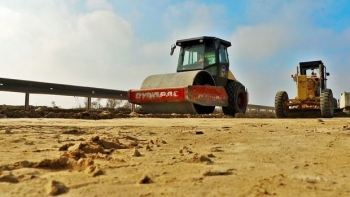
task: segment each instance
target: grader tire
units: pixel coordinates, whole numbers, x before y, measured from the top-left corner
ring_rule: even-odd
[[[332,118],[334,113],[334,105],[333,94],[331,89],[323,89],[321,93],[320,104],[321,114],[323,118]]]
[[[288,113],[289,108],[288,108],[287,104],[289,99],[287,92],[283,91],[280,91],[276,93],[275,100],[275,113],[277,118],[286,118]]]
[[[244,86],[240,83],[236,81],[228,81],[226,86],[225,88],[228,95],[228,106],[226,107],[222,107],[223,112],[225,115],[229,115],[234,116],[238,113],[240,113],[244,114],[246,111],[247,106],[248,102],[247,93]]]

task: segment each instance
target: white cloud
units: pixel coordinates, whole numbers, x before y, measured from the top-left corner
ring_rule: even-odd
[[[0,35],[0,39],[7,39],[11,37],[18,31],[18,27],[21,19],[21,14],[6,7],[0,7],[0,20],[1,28]]]
[[[260,1],[252,0],[248,0],[246,9],[245,13],[247,14],[247,18],[250,24],[259,24],[269,22],[273,23],[278,22],[282,22],[286,24],[292,25],[299,24],[310,24],[312,20],[311,16],[315,10],[319,12],[325,7],[326,7],[329,2],[325,1],[311,0],[291,0],[293,1],[286,0],[282,0],[278,1],[274,0],[266,0]]]
[[[350,29],[338,33],[318,26],[313,23],[311,13],[322,10],[328,4],[314,0],[277,1],[267,0],[262,3],[248,0],[244,25],[236,26],[238,19],[227,19],[225,13],[231,9],[219,4],[209,4],[191,0],[173,4],[167,1],[154,2],[158,8],[155,16],[148,18],[150,8],[143,6],[143,2],[124,2],[125,8],[139,7],[123,15],[113,12],[112,1],[98,0],[78,1],[62,0],[11,0],[4,3],[0,0],[0,55],[1,77],[22,79],[126,90],[140,87],[142,82],[148,75],[175,72],[177,60],[177,51],[173,57],[169,55],[171,45],[178,39],[204,35],[217,36],[231,41],[230,54],[231,70],[249,89],[252,103],[272,105],[275,92],[284,88],[294,97],[295,85],[290,77],[299,61],[323,59],[331,73],[329,84],[336,88],[336,94],[344,89],[340,84],[349,83],[350,78],[346,76],[350,63],[348,56],[350,41]],[[149,35],[154,31],[155,35],[166,34],[162,38],[156,37],[145,38],[143,28],[148,28]],[[229,34],[227,29],[236,29]],[[1,95],[0,102],[7,98]],[[57,105],[63,105],[57,100]],[[46,104],[50,105],[51,100]]]
[[[293,28],[287,25],[276,23],[278,24],[262,24],[254,26],[245,26],[238,28],[236,32],[232,35],[231,40],[234,44],[233,43],[232,49],[233,57],[243,59],[248,59],[252,61],[258,61],[264,58],[273,56],[277,53],[282,52],[289,49],[294,47],[295,42],[296,38],[300,36],[300,31],[293,31]]]
[[[345,84],[350,83],[350,79],[345,72],[350,72],[349,67],[343,65],[350,62],[350,58],[348,58],[350,39],[350,34],[348,30],[338,33],[327,28],[318,26],[312,20],[312,13],[327,5],[326,3],[311,1],[281,1],[274,5],[270,4],[277,1],[267,1],[263,4],[251,1],[247,10],[250,20],[247,25],[237,27],[236,31],[232,35],[230,39],[233,45],[230,50],[231,58],[231,62],[241,64],[234,67],[233,71],[237,76],[250,90],[251,102],[257,104],[273,105],[273,100],[276,92],[280,90],[285,90],[290,94],[290,98],[295,97],[295,83],[290,79],[290,75],[295,73],[295,67],[299,62],[304,61],[322,60],[327,66],[328,70],[334,71],[329,78],[328,83],[336,97],[347,88]]]
[[[312,0],[279,1],[269,0],[264,1],[263,3],[251,0],[248,4],[247,10],[248,20],[249,18],[248,25],[239,26],[231,36],[231,40],[235,43],[232,48],[236,58],[238,58],[253,61],[261,61],[262,59],[274,57],[278,54],[289,52],[296,50],[318,50],[327,46],[327,44],[332,44],[325,38],[334,36],[333,32],[326,29],[319,28],[312,23],[312,13],[323,7],[325,3],[322,3]]]
[[[58,42],[62,40],[67,40],[64,44],[56,48],[55,57],[59,59],[65,59],[60,56],[68,57],[82,66],[97,67],[104,66],[112,66],[112,64],[117,63],[116,59],[122,60],[125,59],[130,50],[133,37],[133,32],[128,22],[112,13],[108,11],[95,11],[79,17],[78,18],[73,30],[67,34],[57,39]]]
[[[0,32],[1,41],[0,52],[4,58],[0,58],[0,65],[8,69],[3,69],[1,77],[38,81],[105,88],[125,90],[139,88],[142,82],[148,75],[160,73],[175,72],[177,59],[169,55],[170,46],[175,40],[161,42],[155,41],[143,41],[135,37],[135,33],[130,22],[107,9],[101,8],[97,5],[87,13],[72,9],[75,5],[70,3],[71,9],[67,10],[68,4],[57,4],[50,0],[41,2],[41,6],[47,8],[41,12],[41,8],[36,6],[23,7],[17,4],[5,5],[0,5],[0,9],[7,12],[0,12],[0,21],[9,27],[8,33]],[[50,105],[52,97],[32,95],[31,104],[41,105],[43,103]],[[71,107],[76,101],[71,97],[57,97],[56,104],[65,107]],[[6,95],[14,94],[6,94],[0,100],[8,100],[3,103],[9,104],[16,99],[10,99]],[[90,2],[88,6],[92,7],[94,2]],[[65,100],[69,100],[69,104],[64,104]]]
[[[42,6],[52,10],[47,10],[38,14],[38,7],[28,9],[15,6],[0,6],[0,20],[2,27],[6,27],[6,31],[0,31],[0,39],[2,43],[0,46],[1,57],[0,62],[2,69],[2,77],[78,85],[86,86],[103,87],[127,90],[128,84],[124,82],[135,76],[134,67],[138,66],[139,58],[134,58],[132,52],[134,35],[130,23],[121,17],[107,10],[95,10],[87,13],[67,12],[65,3],[59,7],[53,6],[52,1],[41,2]]]
[[[221,14],[224,12],[224,8],[217,4],[211,4],[199,3],[195,1],[185,1],[182,3],[180,3],[169,6],[164,17],[164,22],[165,26],[169,29],[172,38],[177,39],[187,38],[197,36],[207,35],[215,32],[215,28],[219,25],[222,18]]]
[[[87,0],[86,4],[89,9],[93,10],[97,9],[98,10],[104,9],[107,10],[112,11],[113,9],[112,5],[110,4],[105,0]]]
[[[84,70],[92,70],[93,67],[108,67],[115,66],[116,60],[126,58],[126,55],[130,49],[133,36],[133,32],[129,23],[120,17],[109,11],[95,11],[82,15],[75,15],[73,12],[69,17],[59,16],[65,13],[59,13],[55,16],[40,17],[31,12],[27,13],[19,13],[6,8],[12,15],[19,16],[16,23],[12,23],[13,17],[3,16],[0,19],[9,23],[15,24],[6,35],[0,34],[5,43],[1,48],[7,59],[1,61],[12,64],[16,69],[9,69],[3,74],[8,75],[25,76],[17,71],[21,70],[24,71],[33,75],[43,69],[72,70],[76,68],[80,68]]]

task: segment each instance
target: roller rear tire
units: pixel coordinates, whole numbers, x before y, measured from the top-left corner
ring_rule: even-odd
[[[225,88],[228,95],[228,106],[226,107],[222,107],[223,112],[226,116],[227,115],[235,116],[236,113],[243,113],[243,115],[246,111],[247,106],[248,102],[248,96],[244,86],[239,82],[235,81],[228,81],[226,86]]]

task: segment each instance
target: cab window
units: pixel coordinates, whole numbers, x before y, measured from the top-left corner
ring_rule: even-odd
[[[219,54],[219,59],[220,63],[227,63],[229,62],[228,59],[227,47],[222,45],[220,45]]]
[[[205,57],[206,57],[208,61],[208,65],[211,65],[216,63],[215,58],[215,48],[213,44],[211,43],[210,43],[206,45],[206,50]]]
[[[202,45],[193,45],[195,46],[190,46],[182,48],[180,52],[180,56],[178,64],[178,70],[185,70],[202,69],[204,64],[200,63],[200,58],[201,54],[203,57],[204,53],[204,46]]]

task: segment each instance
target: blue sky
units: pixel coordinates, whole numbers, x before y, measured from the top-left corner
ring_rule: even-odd
[[[124,90],[139,89],[144,78],[149,75],[176,72],[177,53],[173,56],[169,56],[170,46],[178,39],[201,36],[215,36],[230,41],[233,46],[229,48],[231,72],[248,88],[251,104],[272,105],[277,91],[284,90],[288,92],[290,99],[296,96],[295,84],[289,76],[295,73],[295,67],[302,61],[322,60],[331,74],[328,81],[328,87],[332,89],[335,97],[339,98],[341,92],[350,90],[350,2],[345,0],[234,0],[220,1],[198,0],[151,0],[143,1],[119,0],[113,1],[99,0],[0,0],[0,57],[1,77]],[[79,98],[59,96],[31,95],[30,105],[51,105],[52,100],[60,107],[75,107],[85,99]],[[24,103],[24,95],[19,93],[0,92],[0,104],[9,104],[20,105]]]

